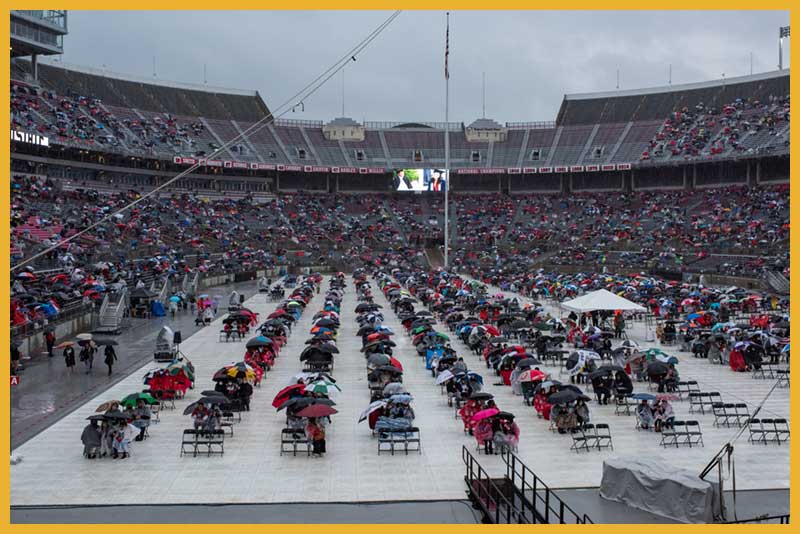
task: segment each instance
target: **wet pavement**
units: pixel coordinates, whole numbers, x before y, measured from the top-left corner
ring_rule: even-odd
[[[103,360],[102,347],[94,359],[92,372],[87,375],[83,363],[78,360],[71,374],[65,365],[61,350],[55,349],[53,358],[49,358],[45,353],[33,355],[30,360],[22,360],[25,369],[21,375],[20,384],[11,387],[11,451],[21,445],[90,399],[121,381],[153,357],[156,336],[164,325],[181,332],[184,340],[200,329],[194,322],[195,316],[189,311],[177,313],[176,318],[166,317],[151,319],[132,319],[133,323],[118,336],[103,335],[117,340],[119,345],[115,347],[118,359],[110,376]],[[211,295],[222,295],[219,314],[224,313],[230,293],[235,290],[249,298],[257,292],[256,282],[244,282],[209,288],[205,290]],[[68,339],[58,339],[57,344]]]

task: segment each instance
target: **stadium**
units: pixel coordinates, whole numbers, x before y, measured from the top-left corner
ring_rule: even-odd
[[[258,91],[158,80],[47,59],[63,52],[67,11],[11,11],[11,495],[12,523],[219,522],[219,513],[198,504],[228,507],[226,522],[557,523],[789,522],[789,69],[657,87],[564,95],[553,121],[501,123],[483,116],[467,122],[376,122],[342,116],[321,120],[284,119]]]

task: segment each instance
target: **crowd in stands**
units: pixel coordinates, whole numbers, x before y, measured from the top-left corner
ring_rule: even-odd
[[[701,156],[712,156],[727,153],[741,153],[758,147],[743,143],[744,139],[764,131],[771,136],[777,136],[779,129],[788,126],[790,115],[790,99],[788,95],[781,97],[772,97],[766,102],[752,101],[739,99],[718,109],[699,103],[691,109],[687,107],[671,113],[656,136],[650,141],[648,150],[642,153],[640,160],[647,160],[668,157],[695,158]],[[788,146],[788,136],[785,142]]]
[[[99,264],[104,270],[101,286],[123,281],[131,286],[139,279],[198,271],[210,274],[279,266],[334,263],[342,269],[391,250],[418,265],[425,263],[425,240],[443,236],[443,200],[394,198],[373,194],[314,195],[302,193],[279,195],[260,205],[251,199],[207,198],[188,192],[168,192],[141,200],[141,192],[98,185],[65,188],[61,180],[35,175],[13,175],[11,179],[11,254],[12,264],[46,249],[90,226],[80,237],[62,245],[32,263],[35,269],[60,268],[68,275],[78,268],[91,275]],[[490,269],[519,274],[545,266],[576,266],[612,272],[662,270],[701,272],[756,277],[768,270],[788,273],[789,202],[787,185],[768,187],[734,187],[696,191],[579,193],[567,195],[453,195],[451,218],[453,266],[473,275]],[[18,325],[39,313],[19,307]],[[103,223],[104,218],[137,199],[139,204]],[[19,279],[16,293],[27,293],[29,280]],[[54,304],[58,309],[69,303],[60,297]],[[48,304],[34,296],[29,303]]]

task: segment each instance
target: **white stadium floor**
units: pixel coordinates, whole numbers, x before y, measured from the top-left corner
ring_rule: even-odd
[[[182,429],[191,427],[191,420],[181,412],[203,390],[213,388],[212,374],[223,365],[243,359],[245,342],[218,342],[221,319],[183,342],[181,349],[195,364],[197,384],[174,409],[161,411],[161,422],[150,427],[150,439],[132,444],[132,457],[125,460],[85,460],[79,437],[88,417],[101,402],[142,390],[142,376],[157,365],[150,363],[13,451],[25,459],[11,468],[11,505],[330,502],[401,500],[459,499],[465,498],[464,469],[461,459],[462,444],[474,451],[476,442],[467,435],[419,357],[373,280],[374,301],[384,306],[385,324],[397,333],[395,355],[405,366],[404,382],[412,396],[422,439],[422,454],[377,455],[377,444],[366,423],[358,424],[356,419],[370,401],[354,310],[357,304],[350,277],[343,301],[334,376],[344,391],[334,397],[339,411],[329,428],[325,458],[279,455],[281,431],[286,417],[271,406],[272,398],[302,368],[298,353],[304,348],[313,315],[321,308],[329,277],[324,278],[321,293],[311,301],[270,372],[252,397],[251,409],[235,427],[235,436],[225,439],[225,455],[179,457]],[[613,455],[659,457],[677,466],[698,472],[739,429],[714,427],[712,415],[698,415],[706,447],[670,449],[659,447],[659,434],[635,431],[633,416],[614,416],[614,407],[591,404],[593,422],[609,422],[615,450],[577,454],[569,450],[571,437],[550,432],[547,424],[506,387],[491,385],[499,380],[456,339],[453,343],[470,366],[485,377],[485,390],[495,395],[499,408],[515,413],[521,430],[519,457],[553,488],[599,486],[603,459]],[[736,480],[738,489],[789,488],[789,445],[750,445],[745,436],[736,443]],[[771,387],[773,381],[752,379],[749,374],[735,374],[728,369],[666,348],[680,357],[681,380],[696,379],[703,390],[721,391],[724,402],[747,402],[753,411]],[[765,417],[789,417],[789,389],[777,389],[760,414]],[[245,304],[263,318],[277,306],[258,294]],[[501,473],[501,458],[479,455],[479,461],[491,472]],[[688,418],[688,401],[673,403],[678,418]],[[642,325],[634,325],[630,336],[645,345]]]

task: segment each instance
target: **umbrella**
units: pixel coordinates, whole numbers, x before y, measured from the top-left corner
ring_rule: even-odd
[[[141,400],[150,405],[158,404],[159,401],[153,397],[148,393],[143,392],[139,392],[128,395],[121,400],[120,404],[126,407],[131,406],[135,406],[139,400]]]
[[[639,348],[639,344],[635,341],[630,339],[627,339],[622,342],[620,346],[624,348],[634,349],[638,349]]]
[[[201,392],[201,396],[212,397],[214,396],[228,398],[224,393],[214,390],[206,390]]]
[[[367,363],[375,367],[387,365],[390,365],[391,360],[390,356],[380,353],[375,353],[370,355],[367,359]]]
[[[526,370],[520,374],[518,380],[521,382],[528,382],[532,381],[543,380],[547,375],[543,372],[539,370]]]
[[[387,400],[378,400],[373,402],[362,412],[358,421],[360,423],[367,419],[370,414],[379,409],[385,407],[388,402]]]
[[[109,401],[107,401],[98,406],[95,411],[99,413],[100,412],[105,412],[109,410],[114,404],[119,404],[119,401],[113,400]]]
[[[183,415],[187,415],[191,414],[194,409],[200,404],[215,405],[219,405],[224,404],[228,402],[226,397],[218,396],[211,396],[207,397],[202,397],[196,401],[188,405],[184,410]]]
[[[609,374],[616,372],[624,372],[624,370],[621,366],[617,365],[604,365],[593,372],[589,374],[590,379],[592,379]]]
[[[479,421],[495,415],[501,412],[496,408],[490,408],[479,411],[472,416],[472,421]]]
[[[632,395],[630,397],[639,400],[641,400],[652,401],[657,399],[656,395],[654,395],[650,393],[636,393]]]
[[[495,397],[491,394],[486,392],[477,392],[470,395],[469,399],[472,400],[476,400],[480,401],[489,400],[493,399]]]
[[[336,403],[330,399],[309,397],[294,397],[289,399],[277,408],[277,411],[292,408],[293,410],[297,410],[316,404],[331,406],[335,405]]]
[[[398,382],[390,382],[384,386],[383,392],[384,396],[389,396],[397,394],[406,392],[405,387],[402,383]]]
[[[520,368],[525,367],[529,367],[535,365],[540,365],[541,363],[538,359],[529,357],[528,358],[524,358],[518,361],[517,363],[517,367]]]
[[[102,421],[106,420],[106,416],[102,414],[95,414],[85,418],[88,420],[98,421]]]
[[[302,396],[305,389],[305,384],[293,384],[279,391],[276,395],[272,403],[272,406],[277,408],[286,401],[289,397],[297,395],[298,396]]]
[[[590,398],[570,388],[567,388],[552,394],[548,398],[548,402],[554,404],[564,404],[576,401],[577,400],[583,400],[588,401]]]
[[[455,375],[451,372],[452,371],[448,369],[438,374],[435,384],[439,385],[443,384],[454,378]]]
[[[93,337],[91,333],[81,333],[76,336],[76,339],[83,341],[87,341],[92,340],[92,336]]]
[[[509,420],[513,420],[515,416],[511,413],[509,412],[501,411],[496,414],[492,417],[499,419]]]
[[[313,404],[296,413],[296,416],[301,417],[308,417],[310,418],[323,417],[338,413],[338,411],[330,406],[322,404]]]
[[[112,339],[94,339],[93,341],[96,345],[101,346],[116,346],[119,344],[116,340]]]
[[[649,376],[656,376],[665,375],[668,371],[669,367],[666,363],[659,361],[653,361],[648,364],[646,371]]]
[[[394,394],[390,396],[388,400],[394,403],[399,404],[407,404],[411,402],[413,398],[410,394],[406,393],[401,393],[399,394]]]
[[[258,336],[249,340],[246,345],[246,348],[271,347],[273,346],[273,342],[271,339],[264,336]]]
[[[75,346],[75,342],[71,341],[64,341],[56,346],[56,348],[61,349],[73,346],[74,344]]]
[[[121,412],[122,411],[117,410],[113,410],[102,415],[108,420],[123,420],[128,418]]]
[[[319,380],[309,384],[305,387],[304,391],[307,392],[319,394],[328,395],[335,391],[342,391],[337,385],[323,380]]]

